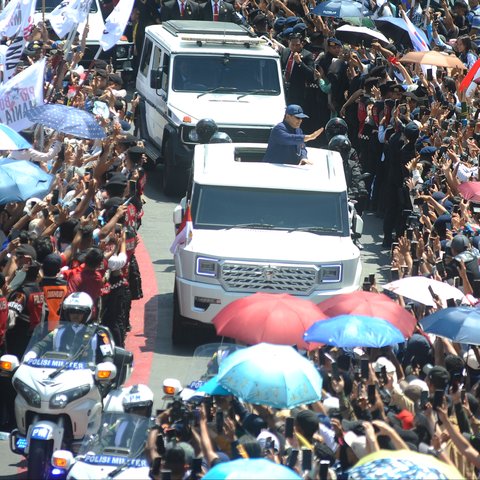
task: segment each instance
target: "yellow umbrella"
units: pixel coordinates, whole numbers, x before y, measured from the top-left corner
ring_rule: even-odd
[[[446,54],[436,51],[422,51],[420,52],[410,52],[403,56],[400,60],[403,63],[415,63],[425,65],[429,65],[441,67],[451,68],[468,69],[459,58],[454,55],[450,55]]]
[[[465,480],[456,468],[441,461],[431,455],[427,455],[404,449],[395,451],[385,450],[381,450],[368,455],[362,458],[349,472],[349,480],[365,480],[386,479],[393,480],[418,479],[455,480]]]

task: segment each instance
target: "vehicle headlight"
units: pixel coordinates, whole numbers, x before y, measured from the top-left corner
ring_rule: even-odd
[[[321,265],[319,271],[319,283],[337,283],[341,281],[342,277],[342,265]]]
[[[217,277],[217,272],[218,260],[214,259],[202,257],[197,257],[196,266],[196,274],[198,275],[212,277]]]
[[[116,54],[116,58],[127,58],[128,56],[128,46],[117,45],[115,53]]]
[[[13,386],[19,395],[20,394],[26,400],[29,405],[36,408],[40,408],[41,404],[41,398],[39,393],[31,387],[26,384],[17,378],[13,381]]]
[[[192,142],[197,142],[199,141],[197,131],[196,133],[196,129],[191,129],[188,133],[188,140],[190,140]]]
[[[65,407],[69,403],[82,397],[87,394],[90,390],[90,385],[86,384],[66,391],[60,392],[56,394],[51,398],[49,403],[49,407],[53,409],[60,409]]]

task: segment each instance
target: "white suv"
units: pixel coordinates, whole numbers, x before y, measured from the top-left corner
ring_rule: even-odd
[[[319,149],[307,149],[312,165],[301,166],[261,163],[267,145],[243,144],[211,144],[197,146],[195,152],[192,183],[187,195],[175,209],[173,216],[176,227],[180,224],[186,203],[190,201],[193,229],[190,241],[174,253],[176,276],[174,294],[173,343],[187,341],[193,332],[187,325],[198,323],[209,324],[218,312],[234,300],[256,292],[287,293],[317,302],[337,294],[350,292],[359,289],[362,269],[359,250],[352,240],[352,234],[359,236],[363,228],[363,221],[357,216],[354,226],[348,204],[346,184],[342,160],[338,153]]]
[[[148,156],[152,159],[161,159],[164,165],[163,176],[164,192],[168,195],[185,192],[194,149],[196,143],[195,124],[203,118],[212,118],[218,125],[220,130],[228,134],[234,142],[266,143],[272,127],[284,116],[285,102],[279,55],[264,39],[251,36],[247,29],[234,23],[203,21],[168,21],[160,25],[150,26],[145,29],[145,40],[137,78],[137,89],[141,98],[137,112],[136,124],[141,138],[146,142]]]

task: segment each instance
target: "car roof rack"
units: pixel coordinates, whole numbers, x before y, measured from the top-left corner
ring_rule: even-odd
[[[170,20],[163,23],[163,26],[165,30],[175,36],[182,36],[182,34],[204,35],[208,36],[212,35],[225,36],[251,36],[251,34],[247,28],[230,22],[195,21],[189,20]]]

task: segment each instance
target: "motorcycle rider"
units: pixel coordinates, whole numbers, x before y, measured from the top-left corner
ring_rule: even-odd
[[[346,180],[348,196],[351,200],[356,200],[357,203],[355,207],[356,211],[360,216],[363,211],[368,196],[368,192],[366,188],[364,178],[366,177],[362,174],[362,170],[356,151],[352,147],[350,141],[346,135],[337,135],[330,139],[327,149],[339,152],[342,157]]]
[[[199,144],[206,144],[210,143],[210,140],[214,134],[218,131],[218,127],[216,123],[213,119],[208,118],[204,118],[199,121],[196,126],[195,129]]]
[[[37,343],[34,348],[25,354],[24,362],[36,358],[41,352],[50,351],[59,351],[68,352],[74,357],[77,353],[84,345],[85,340],[90,339],[92,349],[96,354],[96,363],[108,361],[112,361],[113,355],[113,346],[110,340],[110,335],[107,329],[91,322],[94,309],[93,300],[86,292],[76,292],[69,295],[63,302],[61,312],[60,323],[58,327],[46,335],[43,340]],[[85,349],[85,355],[88,355],[90,349]],[[81,356],[78,361],[88,360]]]
[[[341,135],[348,136],[348,127],[346,123],[341,117],[335,117],[330,119],[327,123],[325,127],[325,134],[327,145],[334,136]]]

